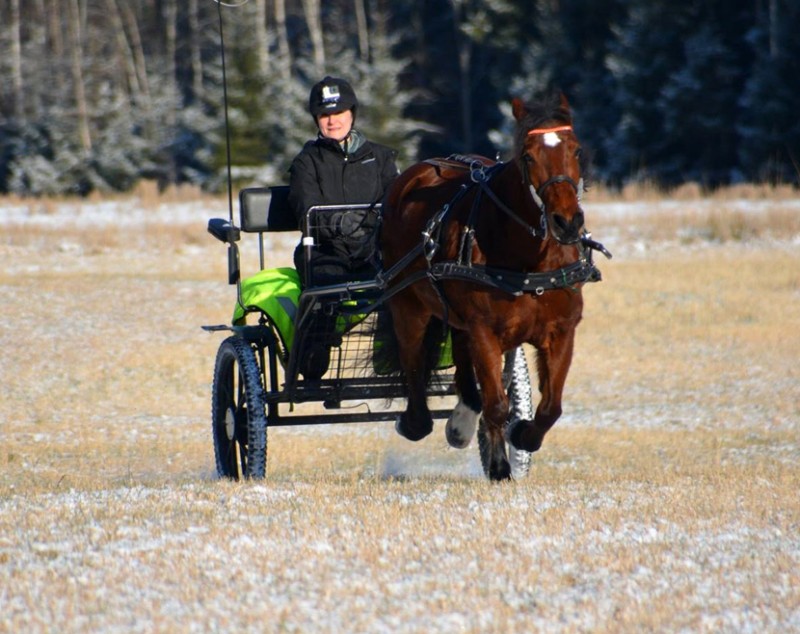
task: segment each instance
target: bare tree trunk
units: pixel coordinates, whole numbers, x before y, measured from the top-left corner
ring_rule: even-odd
[[[52,5],[46,13],[48,26],[48,36],[50,44],[50,51],[54,59],[61,59],[64,54],[64,45],[61,27],[62,27],[61,17],[62,13],[60,3],[61,0],[48,0]]]
[[[178,98],[179,90],[178,85],[176,60],[177,44],[177,7],[176,0],[165,0],[163,6],[165,25],[167,68],[166,80],[168,84],[168,94],[175,94],[174,107],[168,107],[165,111],[165,121],[167,128],[167,134],[173,135],[177,124],[177,109],[179,105]],[[177,183],[177,168],[173,159],[169,164],[168,183]]]
[[[48,59],[47,12],[47,8],[44,0],[33,0],[35,11],[34,39],[36,55],[39,59]],[[44,108],[44,103],[47,97],[47,93],[51,90],[49,85],[45,91],[43,86],[36,90],[27,92],[32,98],[27,105],[28,113],[32,115],[35,119],[41,119]]]
[[[177,15],[177,6],[175,0],[165,0],[163,4],[165,31],[167,74],[168,81],[172,82],[176,82],[176,61],[177,39],[177,29],[176,25]]]
[[[464,33],[462,26],[468,19],[467,10],[461,0],[451,0],[453,4],[454,25],[458,52],[459,74],[459,91],[461,106],[461,124],[462,130],[461,137],[464,151],[470,151],[473,145],[472,124],[472,105],[471,101],[472,85],[471,80],[472,76],[471,69],[473,43],[468,34]]]
[[[67,18],[67,23],[70,45],[71,74],[74,86],[76,107],[78,119],[78,134],[81,145],[85,152],[90,152],[92,148],[92,143],[89,125],[88,109],[83,80],[80,11],[79,0],[67,0],[68,13]]]
[[[117,47],[117,53],[119,60],[119,65],[124,74],[126,80],[125,87],[131,100],[136,101],[141,93],[141,89],[137,76],[134,57],[126,35],[122,18],[118,8],[116,0],[106,0],[107,12],[116,41]]]
[[[204,92],[203,85],[203,68],[201,54],[201,35],[199,23],[199,11],[198,0],[189,0],[190,51],[191,56],[192,76],[192,92],[196,101],[202,100]]]
[[[462,40],[459,44],[458,58],[459,60],[460,84],[461,117],[462,121],[462,137],[464,145],[464,150],[469,151],[472,147],[473,143],[472,132],[472,109],[471,98],[472,86],[470,69],[472,56],[472,41],[467,37],[462,35]]]
[[[771,59],[776,59],[779,53],[778,38],[778,0],[769,0],[769,46]]]
[[[269,40],[267,26],[267,11],[266,0],[255,0],[255,27],[256,49],[258,62],[259,72],[262,77],[266,77],[269,66]]]
[[[149,111],[151,104],[151,96],[143,46],[141,36],[135,16],[132,12],[130,5],[127,1],[123,1],[117,5],[128,35],[133,55],[135,70],[140,91],[139,95],[143,100],[143,107]]]
[[[278,43],[279,63],[281,73],[284,79],[289,79],[291,72],[291,54],[288,37],[286,18],[286,11],[285,0],[275,0],[274,8],[275,14],[276,30]]]
[[[323,31],[321,21],[320,0],[302,0],[302,3],[312,45],[312,50],[314,65],[318,73],[324,72],[325,66],[325,56],[323,35]]]
[[[364,62],[368,62],[370,57],[370,50],[369,33],[366,10],[365,4],[364,0],[354,0],[358,35],[360,57]]]
[[[20,122],[24,121],[25,115],[23,82],[22,75],[22,53],[20,19],[20,4],[19,0],[11,0],[10,13],[11,25],[10,23],[11,39],[11,57],[13,96],[13,107],[14,117]]]
[[[64,60],[64,43],[62,29],[62,13],[61,0],[48,0],[49,8],[46,14],[49,44],[49,53],[52,60]],[[57,90],[57,96],[60,97],[65,94],[65,79],[59,63],[56,70],[54,79]]]

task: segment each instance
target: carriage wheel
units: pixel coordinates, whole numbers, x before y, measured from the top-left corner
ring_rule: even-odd
[[[255,352],[249,343],[239,337],[232,336],[222,342],[216,357],[212,395],[212,432],[217,472],[220,476],[238,480],[242,478],[264,478],[266,469],[267,425],[262,378]]]
[[[503,374],[503,380],[506,387],[509,399],[509,418],[507,424],[520,419],[533,420],[532,396],[529,369],[523,348],[521,346],[505,354]],[[507,448],[512,477],[516,480],[526,476],[529,472],[532,453],[517,449],[507,442]],[[483,417],[481,417],[479,423],[477,434],[481,462],[485,473],[488,477],[489,452]]]

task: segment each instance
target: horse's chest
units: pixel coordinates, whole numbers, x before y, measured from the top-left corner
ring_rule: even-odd
[[[539,296],[533,295],[524,295],[513,302],[513,309],[509,311],[506,321],[507,334],[513,339],[519,341],[525,341],[542,345],[548,341],[553,335],[574,329],[580,321],[582,314],[582,299],[580,294],[572,291],[551,291]]]

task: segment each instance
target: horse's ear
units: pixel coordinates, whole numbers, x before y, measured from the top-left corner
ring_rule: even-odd
[[[523,119],[527,112],[524,103],[519,97],[513,98],[511,103],[512,107],[512,112],[515,120],[520,121]]]
[[[560,107],[566,111],[570,111],[570,106],[566,97],[564,93],[562,91],[560,94]]]

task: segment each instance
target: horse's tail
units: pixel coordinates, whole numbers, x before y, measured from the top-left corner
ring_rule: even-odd
[[[373,350],[373,367],[378,375],[402,375],[402,369],[400,363],[400,346],[394,330],[393,318],[390,310],[383,310],[378,313],[375,326]],[[427,325],[423,341],[423,348],[425,355],[425,372],[426,384],[430,381],[433,371],[441,362],[442,354],[448,334],[440,319],[433,317]]]

